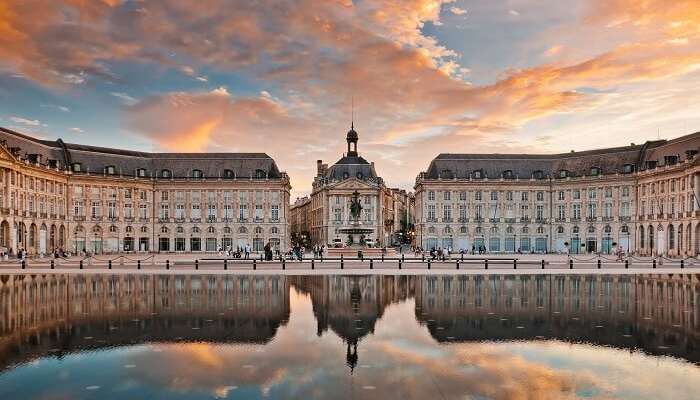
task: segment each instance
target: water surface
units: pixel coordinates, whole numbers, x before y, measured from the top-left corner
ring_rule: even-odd
[[[700,391],[700,328],[698,324],[700,285],[697,275],[591,276],[402,276],[64,275],[0,275],[0,399],[265,399],[581,399],[695,399]]]

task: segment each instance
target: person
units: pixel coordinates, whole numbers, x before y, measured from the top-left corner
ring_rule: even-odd
[[[245,259],[249,259],[250,253],[251,251],[249,243],[244,246],[244,257]]]
[[[267,261],[271,261],[272,259],[272,250],[270,242],[268,241],[264,247],[265,259]]]
[[[473,243],[471,249],[471,254],[474,255],[475,250],[475,246]]]
[[[618,245],[617,252],[616,250],[617,256],[617,261],[623,261],[624,251],[621,245]]]

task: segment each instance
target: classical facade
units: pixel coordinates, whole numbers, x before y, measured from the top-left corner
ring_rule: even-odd
[[[640,145],[549,155],[513,154],[440,154],[431,163],[427,170],[419,174],[416,181],[417,244],[425,248],[451,248],[456,251],[482,247],[489,252],[530,252],[611,253],[618,244],[626,251],[647,255],[686,256],[698,254],[700,231],[700,210],[697,199],[700,186],[700,166],[697,155],[700,144],[700,132],[675,139],[651,141]]]
[[[0,245],[6,250],[24,249],[30,254],[50,253],[57,247],[72,252],[87,251],[93,253],[140,252],[200,252],[249,245],[260,251],[267,241],[285,250],[288,245],[288,211],[290,185],[288,177],[268,155],[260,153],[147,153],[66,143],[59,139],[55,141],[40,140],[0,127]]]
[[[360,156],[357,150],[358,135],[352,126],[346,137],[348,151],[343,157],[330,167],[321,160],[317,160],[317,173],[312,186],[312,192],[308,200],[302,201],[291,209],[292,214],[304,214],[297,219],[306,221],[312,244],[332,244],[336,239],[346,244],[359,244],[368,241],[381,245],[390,245],[390,230],[384,228],[394,224],[388,220],[387,203],[385,196],[388,190],[382,178],[377,175],[374,165]]]

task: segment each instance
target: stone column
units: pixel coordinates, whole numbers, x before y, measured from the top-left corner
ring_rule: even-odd
[[[693,202],[693,211],[699,211],[700,209],[700,174],[694,172],[693,177],[693,193],[694,197]]]

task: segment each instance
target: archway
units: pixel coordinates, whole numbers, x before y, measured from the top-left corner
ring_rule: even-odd
[[[47,252],[47,236],[48,230],[46,225],[42,224],[39,231],[38,244],[38,252],[41,254],[46,254]]]
[[[10,246],[10,226],[8,221],[4,220],[0,224],[0,246],[4,248],[4,251],[7,251]]]
[[[56,227],[53,223],[50,228],[49,241],[49,248],[53,251],[56,249],[57,245],[57,239],[56,241],[57,231]]]
[[[657,235],[657,243],[656,247],[657,249],[656,254],[659,255],[665,255],[668,253],[667,249],[666,238],[665,234],[664,229],[660,224],[657,228],[656,237]]]

